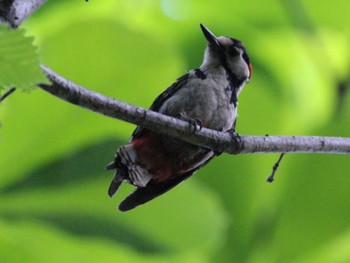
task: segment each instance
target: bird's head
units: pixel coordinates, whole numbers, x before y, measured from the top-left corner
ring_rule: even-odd
[[[203,63],[201,67],[207,68],[214,67],[223,67],[227,70],[230,70],[235,77],[242,80],[249,81],[252,76],[252,68],[248,54],[243,44],[238,40],[233,38],[221,36],[217,37],[206,27],[200,23],[201,28],[206,39],[208,43]]]

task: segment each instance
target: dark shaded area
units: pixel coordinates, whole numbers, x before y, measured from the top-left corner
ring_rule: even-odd
[[[348,93],[348,91],[350,87],[350,72],[348,76],[348,79],[339,81],[336,87],[337,96],[336,97],[336,103],[335,116],[334,116],[335,118],[340,115],[345,106],[346,101],[346,97]]]
[[[140,235],[136,234],[130,229],[124,228],[126,227],[117,223],[119,222],[109,222],[100,218],[87,215],[83,215],[79,216],[75,214],[71,215],[22,215],[19,219],[17,215],[2,213],[0,218],[10,221],[8,222],[25,221],[34,221],[32,220],[42,221],[66,232],[82,237],[86,237],[88,238],[92,236],[105,239],[107,238],[126,245],[133,248],[139,252],[150,253],[157,253],[161,252],[165,253],[166,251],[164,247],[160,247],[148,240],[144,240]]]
[[[293,1],[287,0],[282,0],[281,3],[285,8],[286,12],[289,16],[291,22],[297,29],[305,31],[306,33],[313,34],[316,32],[316,28],[308,12],[304,6],[303,1],[297,0]]]
[[[259,247],[259,244],[269,244],[273,238],[275,234],[276,230],[276,224],[277,226],[280,219],[280,215],[278,211],[271,213],[271,211],[267,212],[264,212],[260,211],[260,216],[259,214],[260,219],[256,221],[252,231],[252,241],[250,245],[249,243],[249,248],[246,249],[249,251],[254,250],[255,247]],[[279,262],[283,262],[283,259],[282,261]]]
[[[13,184],[3,189],[0,196],[10,195],[19,192],[37,189],[51,189],[54,191],[65,186],[83,183],[89,180],[98,180],[95,174],[101,174],[105,171],[106,176],[113,176],[109,172],[105,170],[105,166],[114,156],[115,151],[122,142],[114,140],[107,140],[100,143],[96,143],[81,150],[71,154],[28,173],[24,178]],[[1,217],[12,222],[16,220],[36,220],[43,221],[72,234],[80,236],[95,236],[103,238],[108,238],[127,245],[134,248],[135,250],[147,253],[164,252],[164,246],[161,247],[150,240],[146,240],[138,234],[115,221],[108,220],[91,214],[67,213],[63,211],[58,211],[54,214],[44,214],[33,211],[30,213],[20,215],[7,212],[1,212]],[[102,195],[107,193],[96,193]],[[106,183],[106,192],[108,186]]]
[[[11,5],[14,0],[2,0],[4,1],[0,1],[0,25],[3,22],[7,21],[8,13],[9,9]]]
[[[199,69],[195,69],[195,73],[196,77],[202,79],[202,80],[206,79],[206,75],[205,74],[202,70],[198,68]]]
[[[5,195],[11,193],[19,192],[31,189],[45,188],[46,189],[62,187],[66,185],[78,184],[95,177],[99,173],[105,171],[106,164],[114,158],[114,154],[116,150],[122,143],[114,140],[109,140],[100,143],[92,145],[86,148],[66,156],[61,159],[52,162],[29,173],[20,180],[4,188],[0,193],[1,195]],[[107,171],[105,175],[109,175]]]
[[[10,7],[14,0],[4,0],[0,1],[0,13],[1,15],[7,12],[8,8]]]

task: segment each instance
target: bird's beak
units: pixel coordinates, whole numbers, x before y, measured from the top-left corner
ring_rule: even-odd
[[[215,47],[216,47],[220,48],[221,46],[216,36],[206,27],[202,24],[200,24],[200,26],[207,41]]]

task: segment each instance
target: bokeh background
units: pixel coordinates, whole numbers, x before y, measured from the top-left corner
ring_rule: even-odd
[[[124,184],[114,199],[107,198],[107,190],[113,173],[105,171],[105,165],[111,161],[118,146],[126,142],[135,126],[93,113],[62,101],[37,88],[28,94],[17,92],[1,104],[0,155],[0,262],[245,262],[249,263],[278,262],[350,262],[350,160],[348,156],[302,154],[285,156],[274,184],[264,182],[279,155],[221,155],[187,181],[160,198],[127,213],[120,213],[115,206],[134,188]],[[38,46],[41,62],[73,81],[96,91],[142,107],[149,107],[153,99],[181,75],[200,65],[206,43],[198,24],[203,23],[216,34],[238,38],[246,45],[253,65],[253,78],[240,95],[238,133],[246,135],[312,135],[349,136],[350,122],[349,92],[350,78],[350,1],[334,1],[268,0],[262,1],[154,0],[104,1],[63,0],[48,2],[22,25]]]

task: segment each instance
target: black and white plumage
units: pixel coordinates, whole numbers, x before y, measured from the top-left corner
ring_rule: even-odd
[[[189,121],[199,121],[202,126],[211,129],[222,131],[234,130],[237,116],[237,98],[245,83],[249,81],[252,73],[252,69],[246,49],[240,41],[229,37],[217,37],[201,24],[201,28],[208,43],[202,65],[197,69],[193,70],[181,77],[171,86],[156,98],[150,109],[170,116]],[[187,178],[211,160],[216,154],[212,150],[197,146],[159,134],[138,126],[133,133],[128,144],[119,148],[112,163],[107,166],[111,169],[117,169],[108,192],[110,196],[114,195],[123,181],[127,181],[137,187],[135,191],[126,198],[119,206],[120,211],[126,211],[151,200],[169,190]]]

